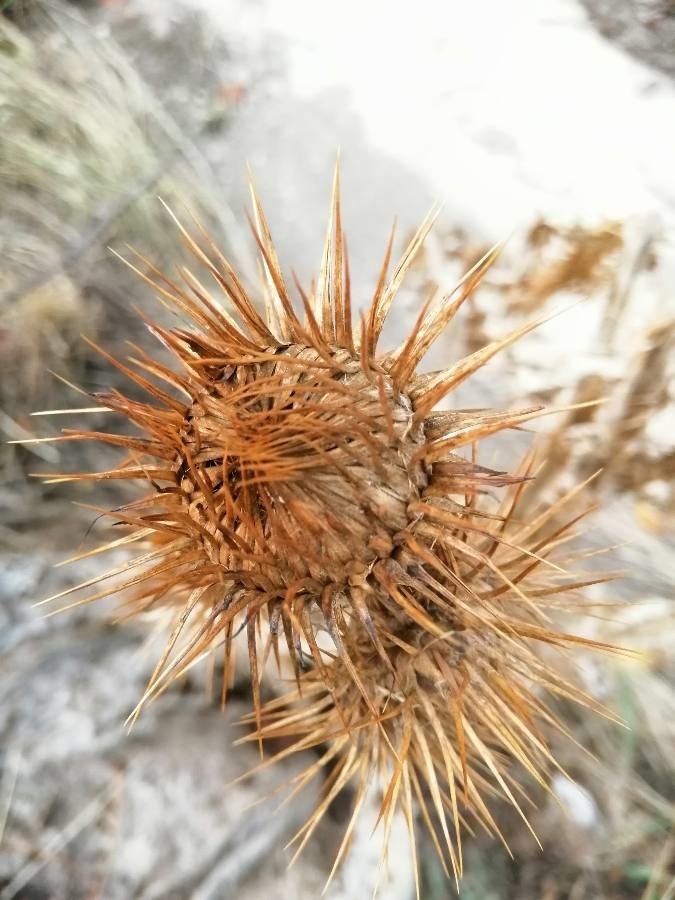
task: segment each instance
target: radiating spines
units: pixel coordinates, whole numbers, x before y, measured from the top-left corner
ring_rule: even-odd
[[[414,845],[415,805],[449,874],[462,871],[461,833],[477,826],[501,836],[490,802],[500,796],[527,818],[516,767],[542,788],[554,764],[544,732],[562,727],[544,702],[547,693],[596,707],[549,663],[548,650],[600,645],[558,629],[556,615],[596,578],[566,573],[574,554],[560,555],[582,515],[562,516],[577,492],[522,517],[522,499],[536,472],[532,455],[514,473],[488,468],[477,461],[479,441],[547,413],[540,407],[433,411],[436,405],[492,358],[540,323],[529,324],[435,373],[419,374],[425,355],[456,316],[500,251],[495,246],[448,292],[433,291],[422,304],[408,338],[388,354],[379,345],[394,299],[438,212],[432,209],[392,268],[396,234],[392,231],[370,304],[353,313],[347,247],[343,231],[339,171],[336,166],[329,220],[318,275],[308,288],[285,277],[253,182],[251,227],[258,248],[264,309],[198,222],[189,230],[175,220],[196,264],[168,277],[141,256],[131,265],[182,323],[172,328],[143,320],[173,359],[173,367],[134,345],[123,363],[96,349],[133,384],[134,398],[114,389],[91,395],[93,402],[128,419],[139,434],[69,429],[59,440],[99,440],[127,451],[118,465],[100,472],[55,476],[55,480],[139,480],[141,496],[112,511],[96,510],[130,533],[92,552],[139,544],[137,558],[48,599],[78,605],[112,594],[123,597],[122,615],[162,610],[168,621],[166,645],[131,719],[201,659],[216,653],[223,667],[222,701],[226,698],[236,643],[242,641],[251,679],[253,740],[281,737],[295,741],[281,755],[325,743],[328,747],[295,787],[323,771],[328,772],[325,798],[296,841],[301,850],[335,796],[354,780],[355,804],[336,863],[344,856],[369,784],[377,777],[384,793],[380,817],[386,840],[396,809],[402,810]],[[288,699],[263,704],[261,682],[274,665],[288,674],[287,655],[296,690]]]
[[[389,625],[380,632],[385,655],[373,654],[356,614],[341,623],[339,641],[345,650],[332,658],[318,656],[316,666],[301,677],[304,701],[296,694],[272,701],[262,709],[255,737],[296,739],[281,755],[317,745],[325,734],[330,748],[295,781],[298,790],[324,769],[330,785],[355,783],[354,805],[336,861],[344,856],[363,803],[363,786],[377,776],[382,787],[381,825],[386,833],[396,808],[400,808],[415,834],[406,783],[419,812],[420,826],[426,828],[448,874],[462,875],[461,841],[464,834],[479,826],[509,845],[492,810],[497,798],[513,806],[536,840],[528,813],[533,801],[516,769],[526,776],[536,791],[547,791],[551,772],[567,774],[551,753],[549,738],[552,731],[568,733],[546,701],[556,695],[611,717],[611,713],[564,676],[541,648],[551,645],[559,651],[576,645],[613,650],[617,649],[563,632],[549,615],[565,607],[557,598],[575,605],[582,583],[555,561],[561,554],[561,538],[580,518],[572,514],[563,525],[551,527],[565,504],[573,501],[577,492],[570,492],[557,506],[536,516],[536,527],[527,530],[517,520],[517,510],[534,464],[530,456],[497,514],[487,515],[480,531],[468,527],[463,538],[469,552],[444,558],[442,528],[437,531],[438,547],[426,546],[416,566],[394,569],[391,584],[380,569],[391,600],[398,600],[408,622],[402,632],[395,631],[396,614],[390,609],[384,616]],[[295,838],[301,846],[318,825],[330,803],[320,803],[310,821]],[[457,580],[444,586],[425,569],[447,574],[447,567],[456,566]],[[516,586],[527,576],[527,596]],[[380,605],[372,606],[373,615],[383,615]],[[411,541],[411,554],[424,545]],[[435,603],[425,610],[419,599]]]

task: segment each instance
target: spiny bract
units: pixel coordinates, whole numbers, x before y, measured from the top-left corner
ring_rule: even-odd
[[[370,306],[355,331],[336,170],[331,216],[319,276],[308,295],[296,284],[304,315],[296,312],[254,189],[252,229],[259,247],[266,316],[262,317],[237,274],[200,227],[198,241],[179,224],[187,245],[226,299],[231,315],[187,267],[177,283],[146,261],[142,276],[190,327],[168,329],[146,323],[179,364],[175,371],[138,349],[129,367],[103,354],[151,398],[144,403],[114,391],[92,395],[98,405],[120,413],[141,429],[138,437],[79,430],[65,432],[61,440],[90,439],[125,447],[128,456],[111,471],[55,477],[59,480],[138,479],[147,488],[139,499],[107,514],[132,530],[108,547],[143,541],[145,551],[133,561],[56,596],[105,583],[75,606],[124,589],[131,614],[164,607],[175,611],[174,629],[135,713],[198,659],[215,650],[224,654],[223,703],[236,633],[246,630],[253,700],[254,739],[293,737],[282,755],[327,743],[324,753],[297,782],[296,790],[328,766],[324,798],[298,837],[302,847],[337,794],[354,782],[355,804],[336,863],[345,855],[371,780],[380,777],[385,838],[397,806],[404,810],[414,849],[413,808],[418,810],[442,859],[461,874],[460,832],[476,824],[500,834],[486,801],[501,795],[520,810],[514,762],[543,787],[553,761],[542,729],[563,728],[543,701],[546,691],[592,706],[597,705],[548,664],[542,647],[595,643],[556,631],[546,610],[572,604],[578,589],[592,582],[570,576],[549,557],[564,549],[577,519],[560,521],[561,509],[577,491],[521,522],[515,512],[534,468],[531,456],[513,476],[477,465],[475,447],[482,438],[533,419],[542,409],[433,411],[437,404],[487,361],[538,323],[530,324],[438,372],[416,374],[425,354],[475,288],[497,253],[491,250],[448,295],[434,294],[424,304],[408,339],[392,352],[378,353],[378,341],[397,289],[436,217],[430,212],[388,277],[393,232]],[[298,686],[291,695],[261,704],[260,681],[271,650],[279,663],[281,640],[292,662]],[[507,487],[507,496],[498,503],[491,489]]]

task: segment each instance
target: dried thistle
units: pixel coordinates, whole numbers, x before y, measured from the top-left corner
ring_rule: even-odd
[[[230,316],[191,270],[181,267],[179,283],[142,258],[148,274],[135,269],[169,308],[187,318],[190,327],[167,329],[147,321],[148,328],[177,360],[174,370],[139,349],[128,365],[101,353],[150,397],[140,402],[116,390],[91,394],[98,408],[114,409],[140,428],[140,436],[67,429],[59,440],[99,440],[126,449],[126,459],[108,471],[48,476],[59,481],[137,479],[146,486],[139,499],[104,514],[130,528],[128,535],[90,553],[139,542],[144,552],[127,564],[47,599],[47,603],[92,587],[95,591],[65,608],[124,591],[129,615],[165,607],[175,614],[170,638],[133,716],[200,658],[217,651],[224,657],[223,702],[226,694],[235,635],[246,631],[253,700],[254,741],[283,736],[293,740],[277,757],[322,744],[328,748],[296,783],[296,791],[323,770],[328,770],[324,799],[298,837],[302,849],[334,798],[352,782],[356,785],[354,808],[335,865],[344,857],[370,781],[380,779],[385,842],[395,809],[402,808],[414,843],[414,803],[440,854],[458,878],[462,871],[461,832],[478,825],[503,838],[488,805],[496,796],[509,800],[522,816],[523,788],[513,776],[514,763],[545,789],[548,769],[556,768],[545,732],[565,729],[545,703],[546,692],[604,711],[556,669],[546,649],[602,645],[558,630],[552,620],[559,611],[579,605],[578,590],[601,579],[565,572],[574,555],[565,548],[581,516],[560,517],[579,489],[519,522],[518,504],[534,472],[532,454],[514,475],[478,465],[476,446],[482,438],[526,423],[543,412],[540,407],[506,411],[434,409],[480,367],[539,323],[531,323],[440,371],[418,375],[418,365],[486,273],[498,250],[490,250],[447,295],[435,293],[425,302],[408,339],[393,351],[378,353],[379,338],[396,292],[435,219],[433,210],[415,234],[389,277],[392,233],[372,301],[354,330],[347,253],[343,235],[336,168],[332,209],[319,277],[308,295],[295,280],[305,316],[296,313],[254,188],[252,229],[259,248],[266,314],[263,318],[236,272],[200,227],[197,240],[176,221],[190,250],[237,313]],[[297,684],[292,693],[262,705],[259,683],[271,653],[280,667],[280,643],[291,659]],[[501,502],[491,492],[508,488]]]

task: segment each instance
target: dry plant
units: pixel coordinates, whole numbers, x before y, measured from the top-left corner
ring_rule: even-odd
[[[76,559],[136,543],[143,548],[134,560],[44,600],[67,600],[65,610],[121,592],[127,616],[163,609],[172,620],[171,636],[131,719],[204,656],[223,659],[222,702],[226,701],[236,635],[245,633],[253,701],[251,741],[282,740],[284,748],[262,766],[306,748],[322,748],[316,762],[293,781],[291,796],[324,772],[323,799],[296,839],[299,853],[336,797],[353,784],[354,805],[331,875],[347,851],[372,780],[382,787],[381,821],[386,840],[396,809],[404,811],[415,859],[415,810],[419,812],[447,873],[462,876],[461,833],[484,829],[506,843],[492,807],[499,798],[513,805],[528,828],[529,786],[549,791],[549,775],[562,769],[548,747],[551,732],[569,733],[545,698],[561,698],[613,718],[570,674],[569,648],[617,648],[567,631],[560,621],[588,605],[581,591],[610,576],[573,570],[583,554],[571,543],[585,514],[575,507],[584,484],[522,518],[518,510],[537,472],[532,452],[512,474],[478,464],[477,445],[486,437],[517,428],[548,412],[539,406],[508,410],[436,408],[477,370],[540,323],[528,323],[438,372],[420,374],[417,368],[496,259],[497,248],[488,251],[446,295],[434,291],[424,303],[409,337],[394,350],[379,351],[379,338],[399,287],[435,220],[431,211],[389,275],[393,231],[371,303],[355,329],[336,168],[330,221],[319,275],[308,292],[295,280],[304,315],[297,314],[254,188],[252,230],[258,245],[266,316],[262,317],[238,275],[197,222],[193,236],[176,220],[186,244],[234,311],[231,315],[194,272],[184,266],[173,279],[143,258],[132,267],[187,324],[167,329],[147,320],[147,327],[177,362],[172,368],[136,347],[126,363],[98,350],[144,397],[113,390],[93,393],[82,414],[112,409],[139,428],[139,436],[68,428],[55,441],[101,441],[124,449],[126,457],[109,471],[45,475],[51,482],[139,481],[144,488],[136,499],[113,510],[97,509],[129,533]],[[273,657],[281,669],[284,653],[290,658],[295,686],[288,695],[263,702],[261,678]]]

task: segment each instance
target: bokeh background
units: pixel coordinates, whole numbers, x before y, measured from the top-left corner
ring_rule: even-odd
[[[386,337],[393,341],[407,332],[430,285],[449,285],[494,242],[508,237],[501,259],[428,363],[432,368],[545,312],[564,311],[487,367],[457,401],[467,406],[562,404],[605,398],[604,404],[545,420],[534,437],[545,447],[539,494],[552,499],[602,467],[589,492],[598,505],[584,535],[590,552],[613,546],[603,566],[626,571],[624,580],[591,590],[591,598],[614,603],[611,618],[579,617],[580,632],[644,650],[641,660],[579,658],[585,687],[624,718],[626,729],[560,705],[578,745],[555,747],[576,782],[557,778],[532,815],[543,853],[506,809],[498,812],[515,857],[480,835],[467,839],[461,897],[467,900],[674,898],[675,715],[673,585],[675,581],[675,4],[670,0],[558,0],[324,4],[287,0],[0,0],[0,700],[0,898],[309,898],[320,895],[349,807],[339,803],[291,870],[281,847],[306,816],[321,786],[273,814],[275,798],[250,806],[304,765],[302,759],[233,787],[225,786],[256,762],[252,748],[231,746],[249,699],[245,683],[220,715],[198,670],[150,708],[129,736],[122,725],[143,688],[159,646],[153,622],[113,627],[108,603],[48,618],[32,602],[102,571],[96,558],[60,568],[54,563],[107,537],[106,529],[83,504],[115,504],[115,490],[41,484],[30,473],[101,467],[107,451],[75,445],[4,443],[53,434],[62,421],[30,416],[31,411],[82,405],[82,398],[49,370],[88,390],[119,382],[80,336],[84,333],[124,356],[128,341],[153,346],[133,308],[162,317],[153,295],[109,251],[133,247],[170,271],[186,253],[157,196],[181,213],[193,209],[254,284],[255,262],[244,213],[250,164],[283,262],[305,281],[318,269],[336,150],[341,150],[343,205],[356,296],[364,306],[373,290],[392,219],[397,216],[399,247],[436,199],[444,203],[442,215],[401,295]],[[328,897],[359,900],[373,893],[380,849],[366,821]],[[380,897],[407,900],[415,894],[404,828],[397,822]],[[458,896],[427,847],[422,848],[423,900]],[[484,462],[513,466],[534,435],[486,444]]]

